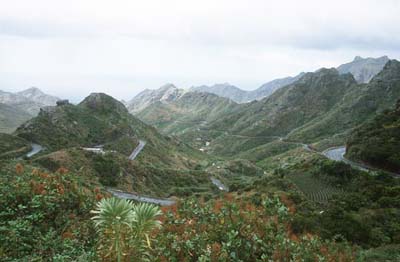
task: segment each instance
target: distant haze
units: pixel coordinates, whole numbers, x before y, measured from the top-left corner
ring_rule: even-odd
[[[226,82],[248,90],[255,89],[272,79],[295,75],[303,71],[313,71],[321,67],[335,67],[351,60],[357,55],[364,57],[377,57],[386,55],[397,60],[400,56],[400,1],[392,0],[374,1],[370,0],[358,1],[284,1],[249,0],[245,1],[225,0],[182,1],[88,0],[55,1],[51,0],[2,1],[0,12],[0,90],[17,91],[36,86],[46,92],[60,97],[78,100],[92,92],[105,92],[118,98],[128,100],[145,88],[157,88],[166,83],[173,83],[180,88]]]

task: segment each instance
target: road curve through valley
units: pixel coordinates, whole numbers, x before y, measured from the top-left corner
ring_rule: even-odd
[[[26,157],[30,158],[31,157],[35,155],[44,149],[43,148],[42,146],[38,144],[33,143],[31,144],[32,148],[31,151],[26,154]]]
[[[346,147],[344,146],[339,146],[341,147],[337,147],[329,148],[323,151],[322,154],[323,155],[328,158],[335,161],[340,161],[348,164],[357,169],[364,171],[369,171],[369,168],[366,167],[361,164],[354,162],[345,158],[344,155],[346,152]]]
[[[224,191],[229,191],[229,188],[225,185],[218,179],[211,177],[211,180],[213,184],[217,187],[218,187],[219,190]]]
[[[146,144],[146,142],[142,140],[139,140],[139,145],[136,147],[128,158],[130,160],[134,160],[142,150]]]
[[[140,202],[155,204],[163,206],[168,206],[173,205],[176,203],[174,200],[168,199],[155,198],[127,192],[124,192],[120,190],[109,188],[107,188],[107,191],[117,198],[134,200]],[[139,140],[139,145],[136,147],[128,158],[130,160],[134,160],[142,150],[145,146],[146,142],[142,140]]]
[[[395,177],[400,178],[400,174],[391,172],[363,164],[352,161],[344,157],[346,151],[346,147],[345,146],[341,146],[339,147],[329,148],[322,152],[322,156],[323,155],[328,158],[335,161],[341,161],[348,164],[357,169],[364,171],[381,171],[389,174]]]
[[[170,206],[175,204],[176,203],[174,200],[168,199],[155,198],[151,197],[144,196],[137,194],[125,192],[118,190],[109,188],[106,190],[116,197],[123,199],[135,200],[135,201],[160,205],[163,206]]]

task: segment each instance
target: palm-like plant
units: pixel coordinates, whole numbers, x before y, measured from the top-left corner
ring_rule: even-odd
[[[96,229],[100,233],[103,246],[104,245],[109,245],[109,251],[107,255],[111,255],[111,256],[115,253],[118,261],[122,261],[123,252],[126,241],[126,232],[128,232],[131,226],[131,222],[133,218],[132,210],[132,206],[130,202],[123,200],[115,198],[111,198],[107,199],[103,199],[99,202],[98,202],[96,210],[91,212],[96,215],[92,218],[95,224]]]
[[[151,248],[149,233],[155,229],[160,227],[161,223],[159,220],[155,220],[157,216],[161,215],[161,211],[156,206],[144,203],[133,206],[133,215],[134,217],[132,221],[132,227],[134,235],[134,239],[137,241],[145,242],[148,248]],[[141,243],[137,243],[138,245]]]
[[[141,259],[137,256],[146,256],[145,249],[150,247],[150,242],[149,233],[156,228],[160,226],[160,221],[155,219],[161,213],[158,207],[148,204],[138,204],[136,205],[129,201],[124,199],[108,198],[100,201],[97,205],[97,209],[91,212],[96,215],[92,218],[96,228],[100,235],[101,245],[101,250],[106,251],[106,255],[110,257],[116,257],[118,262],[122,261],[124,255],[129,253],[135,255],[136,259]]]

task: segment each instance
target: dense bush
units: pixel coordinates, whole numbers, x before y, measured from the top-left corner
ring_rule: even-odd
[[[45,260],[52,261],[75,260],[81,257],[87,258],[93,256],[93,239],[94,231],[89,219],[89,212],[92,208],[96,200],[96,193],[85,188],[82,181],[63,168],[54,173],[48,173],[41,170],[18,164],[13,168],[2,167],[0,178],[0,261],[40,261]]]
[[[360,174],[347,185],[347,191],[337,196],[335,200],[330,201],[325,211],[320,217],[320,225],[322,236],[329,237],[338,234],[342,235],[348,240],[366,247],[376,247],[385,244],[400,244],[400,191],[398,179],[393,178],[385,174],[381,174],[376,176],[372,176],[365,174]]]
[[[352,249],[345,243],[339,244],[332,242],[324,241],[313,235],[297,235],[292,232],[290,221],[291,215],[289,209],[277,199],[264,199],[259,206],[246,201],[237,201],[228,195],[227,198],[203,203],[196,200],[185,201],[178,207],[164,208],[165,215],[162,228],[158,236],[158,241],[155,251],[160,261],[324,261],[352,261]]]
[[[115,160],[111,154],[101,155],[102,154],[98,154],[93,157],[95,171],[98,173],[100,183],[106,186],[116,186],[118,183],[118,175],[119,177],[121,171],[119,163]]]

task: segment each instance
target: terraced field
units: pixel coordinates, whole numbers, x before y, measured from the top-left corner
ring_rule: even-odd
[[[303,174],[297,173],[299,174],[292,174],[287,176],[310,200],[321,203],[325,203],[330,199],[336,194],[340,194],[343,193],[343,189],[330,185],[326,182],[313,176],[310,174]]]

